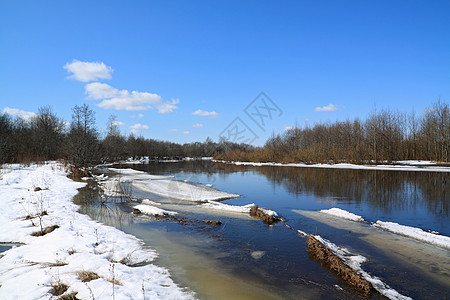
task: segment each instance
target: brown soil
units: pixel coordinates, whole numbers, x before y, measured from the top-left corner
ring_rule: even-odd
[[[349,285],[355,289],[367,295],[372,292],[372,285],[354,270],[347,265],[337,256],[329,249],[319,241],[311,235],[308,235],[307,240],[308,250],[311,256],[312,256],[317,260],[322,263],[328,268],[337,274],[337,276],[343,280]]]
[[[267,214],[256,205],[250,209],[249,215],[253,217],[257,218],[263,221],[263,223],[268,224],[266,225],[271,225],[280,221],[280,219],[275,216],[274,216]]]

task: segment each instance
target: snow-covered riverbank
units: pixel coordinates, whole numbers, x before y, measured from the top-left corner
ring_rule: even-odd
[[[0,254],[0,299],[47,299],[66,289],[61,295],[75,294],[78,299],[135,299],[139,298],[152,299],[194,299],[193,293],[176,285],[172,280],[168,270],[149,263],[157,257],[157,252],[145,247],[140,240],[117,229],[100,224],[77,212],[78,208],[72,201],[78,190],[86,184],[69,180],[62,166],[56,163],[51,163],[47,165],[26,167],[15,165],[9,165],[1,169],[0,182],[0,243],[19,243],[24,245],[14,247]],[[42,236],[32,236],[43,228],[55,225],[60,226],[53,231]]]
[[[450,172],[450,167],[439,166],[435,163],[428,161],[399,161],[394,164],[366,165],[359,165],[346,163],[328,164],[316,163],[312,164],[298,163],[286,163],[266,162],[262,163],[258,162],[244,162],[234,161],[212,160],[215,162],[238,165],[249,166],[274,166],[291,167],[314,168],[337,169],[345,169],[368,170],[400,171],[432,172]]]

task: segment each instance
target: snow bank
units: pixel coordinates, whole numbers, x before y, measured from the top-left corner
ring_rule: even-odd
[[[371,226],[378,228],[397,234],[418,240],[423,242],[441,247],[450,250],[450,237],[439,235],[432,233],[427,232],[419,228],[401,225],[397,223],[379,221],[379,220]]]
[[[133,208],[137,209],[142,212],[142,213],[151,215],[160,216],[176,215],[177,213],[178,212],[169,211],[150,205],[145,204],[141,204],[133,207]]]
[[[322,163],[315,164],[293,163],[288,163],[286,164],[270,162],[265,163],[251,162],[240,162],[230,161],[212,160],[215,162],[225,163],[238,165],[251,166],[277,166],[292,167],[315,168],[344,169],[372,170],[404,171],[412,171],[435,172],[450,172],[450,167],[441,167],[434,164],[430,162],[424,163],[412,163],[415,161],[406,161],[402,163],[395,165],[358,165],[346,163],[330,164],[320,164]]]
[[[337,208],[330,208],[332,209],[325,210],[321,210],[318,212],[322,213],[338,217],[344,219],[353,221],[358,222],[365,222],[365,221],[362,217],[344,210]]]
[[[333,243],[325,239],[318,235],[314,236],[314,237],[334,253],[341,259],[351,268],[356,271],[365,279],[372,284],[372,285],[379,293],[383,295],[389,299],[396,300],[411,300],[411,298],[403,295],[399,293],[395,290],[391,288],[377,277],[371,275],[366,272],[361,268],[361,264],[367,260],[364,256],[351,254],[346,248],[340,247]]]
[[[43,166],[20,167],[16,165],[13,170],[0,178],[0,242],[24,243],[23,246],[13,248],[3,252],[0,258],[0,299],[47,299],[53,296],[49,294],[52,285],[63,283],[70,286],[66,294],[76,292],[79,299],[111,299],[113,294],[118,299],[135,299],[144,297],[148,299],[193,299],[193,294],[177,286],[172,280],[167,270],[149,263],[157,257],[157,253],[145,247],[140,240],[115,228],[103,225],[92,220],[88,216],[77,213],[78,207],[71,200],[77,193],[77,189],[86,184],[71,181],[59,165],[54,162]],[[41,220],[44,226],[59,225],[56,230],[43,236],[33,237],[32,233],[40,230],[38,214],[42,214]],[[83,284],[77,274],[83,271],[95,272],[100,278]],[[114,278],[116,283],[112,284]]]

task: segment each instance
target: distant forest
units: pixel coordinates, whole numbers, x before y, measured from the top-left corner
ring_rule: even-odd
[[[205,142],[200,142],[181,144],[144,138],[131,135],[127,137],[121,134],[114,116],[109,118],[107,131],[102,137],[96,126],[95,112],[88,105],[76,106],[72,109],[72,119],[69,125],[61,119],[48,107],[41,107],[36,115],[29,121],[19,118],[13,118],[7,114],[0,114],[0,163],[25,163],[36,161],[63,159],[71,163],[78,168],[89,167],[100,163],[113,162],[131,157],[138,158],[147,156],[153,159],[170,159],[182,157],[199,157],[210,156],[230,150],[244,151],[249,152],[254,149],[251,145],[233,143],[223,140],[219,144],[208,138]]]
[[[441,100],[422,113],[404,113],[387,110],[374,111],[363,121],[358,119],[315,124],[314,126],[295,127],[269,138],[263,147],[254,147],[250,145],[233,143],[222,139],[217,143],[208,138],[205,142],[200,142],[181,144],[121,134],[114,116],[110,117],[107,130],[102,136],[97,129],[94,111],[88,105],[76,106],[72,109],[72,121],[68,123],[61,119],[48,107],[41,107],[36,116],[27,121],[4,114],[0,114],[0,163],[26,162],[65,159],[77,167],[88,167],[99,163],[119,161],[131,157],[138,158],[146,156],[157,159],[184,157],[213,156],[217,159],[237,161],[272,162],[301,162],[310,163],[317,162],[332,163],[347,162],[361,164],[398,161],[403,160],[429,160],[446,163],[450,161],[450,106]]]
[[[317,124],[313,126],[298,127],[290,129],[281,134],[274,135],[268,139],[263,147],[256,148],[252,151],[232,150],[216,155],[217,159],[236,161],[271,162],[282,162],[287,163],[296,162],[313,163],[311,162],[334,163],[348,162],[358,164],[372,164],[405,160],[429,160],[448,164],[450,159],[450,109],[448,104],[440,100],[423,113],[404,113],[387,110],[373,111],[364,122],[358,119]]]

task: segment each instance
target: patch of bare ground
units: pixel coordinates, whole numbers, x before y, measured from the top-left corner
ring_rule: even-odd
[[[63,283],[59,282],[59,283],[52,285],[52,287],[50,291],[48,292],[54,296],[60,296],[62,295],[68,290],[69,286]]]
[[[335,254],[322,243],[311,235],[308,235],[307,240],[308,250],[309,254],[333,272],[350,286],[368,296],[373,290],[372,285],[359,274],[354,270],[352,269],[346,264]]]
[[[83,282],[89,282],[93,280],[99,279],[101,277],[96,274],[96,273],[89,271],[82,271],[78,273],[78,275],[79,279]]]
[[[256,205],[252,206],[254,207],[251,207],[249,214],[252,217],[257,218],[263,221],[264,224],[270,225],[274,224],[280,221],[280,220],[278,217],[268,214],[261,209]]]
[[[80,299],[76,297],[76,296],[78,292],[74,292],[66,295],[64,295],[58,298],[58,300],[80,300]]]
[[[71,179],[80,181],[82,177],[91,177],[91,176],[88,170],[82,170],[73,166],[72,165],[69,169],[69,173],[68,177]]]
[[[56,229],[60,227],[57,225],[52,225],[47,227],[42,230],[32,233],[32,236],[37,236],[35,237],[43,236],[54,231]]]

